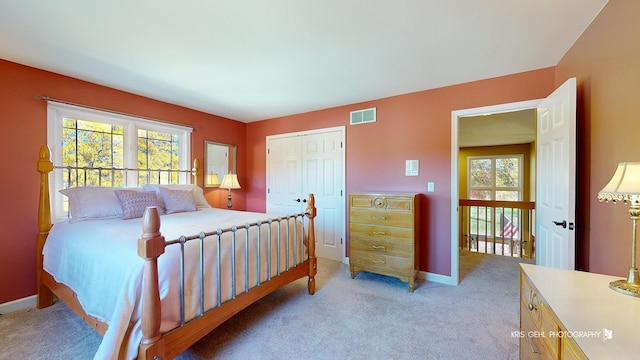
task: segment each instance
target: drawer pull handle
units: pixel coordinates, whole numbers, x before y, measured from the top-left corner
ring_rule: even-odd
[[[536,306],[531,303],[528,304],[528,309],[531,311],[536,310],[537,312],[537,306]]]
[[[372,219],[377,220],[386,220],[387,218],[383,216],[372,216]]]
[[[386,247],[384,246],[373,245],[372,247],[375,249],[386,249]]]
[[[381,231],[373,231],[373,234],[376,235],[386,235],[386,233]]]
[[[373,260],[373,263],[380,264],[385,264],[385,261],[383,260]]]

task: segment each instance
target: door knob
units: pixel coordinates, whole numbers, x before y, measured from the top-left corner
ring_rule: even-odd
[[[566,220],[564,220],[560,222],[558,221],[552,221],[556,226],[560,226],[564,228],[568,227],[567,226],[567,224]]]

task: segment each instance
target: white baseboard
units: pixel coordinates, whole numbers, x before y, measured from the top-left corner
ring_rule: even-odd
[[[455,286],[458,284],[453,281],[453,280],[451,276],[447,276],[443,275],[420,271],[418,277],[421,281],[422,280],[430,281],[447,285],[451,285]]]
[[[37,295],[33,295],[31,296],[0,304],[0,314],[5,314],[16,311],[28,309],[36,306],[37,300]]]

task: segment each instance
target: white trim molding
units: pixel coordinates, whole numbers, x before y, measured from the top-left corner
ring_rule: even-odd
[[[450,285],[457,285],[459,282],[459,271],[458,216],[459,192],[459,176],[458,171],[459,151],[458,138],[459,118],[467,116],[476,116],[497,113],[501,113],[536,108],[542,99],[531,100],[473,108],[451,111],[451,268]]]
[[[20,299],[15,300],[0,304],[0,314],[7,314],[12,312],[24,310],[35,307],[37,302],[37,295],[34,295]]]

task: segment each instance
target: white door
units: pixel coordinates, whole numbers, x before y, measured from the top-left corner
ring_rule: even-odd
[[[316,240],[316,256],[339,261],[343,260],[344,218],[345,201],[344,194],[344,129],[337,130],[317,131],[296,134],[291,136],[271,137],[267,138],[267,212],[290,213],[307,208],[304,202],[310,193],[314,193],[317,216],[315,220]]]
[[[575,138],[576,128],[576,79],[572,77],[538,105],[537,144],[536,221],[535,245],[536,249],[536,264],[546,266],[567,269],[575,269],[575,179],[576,163],[575,156],[576,142]]]
[[[279,138],[267,139],[267,212],[278,214],[291,214],[303,210],[300,205],[301,203],[295,200],[302,198],[302,173],[301,142],[298,137],[281,137]]]

